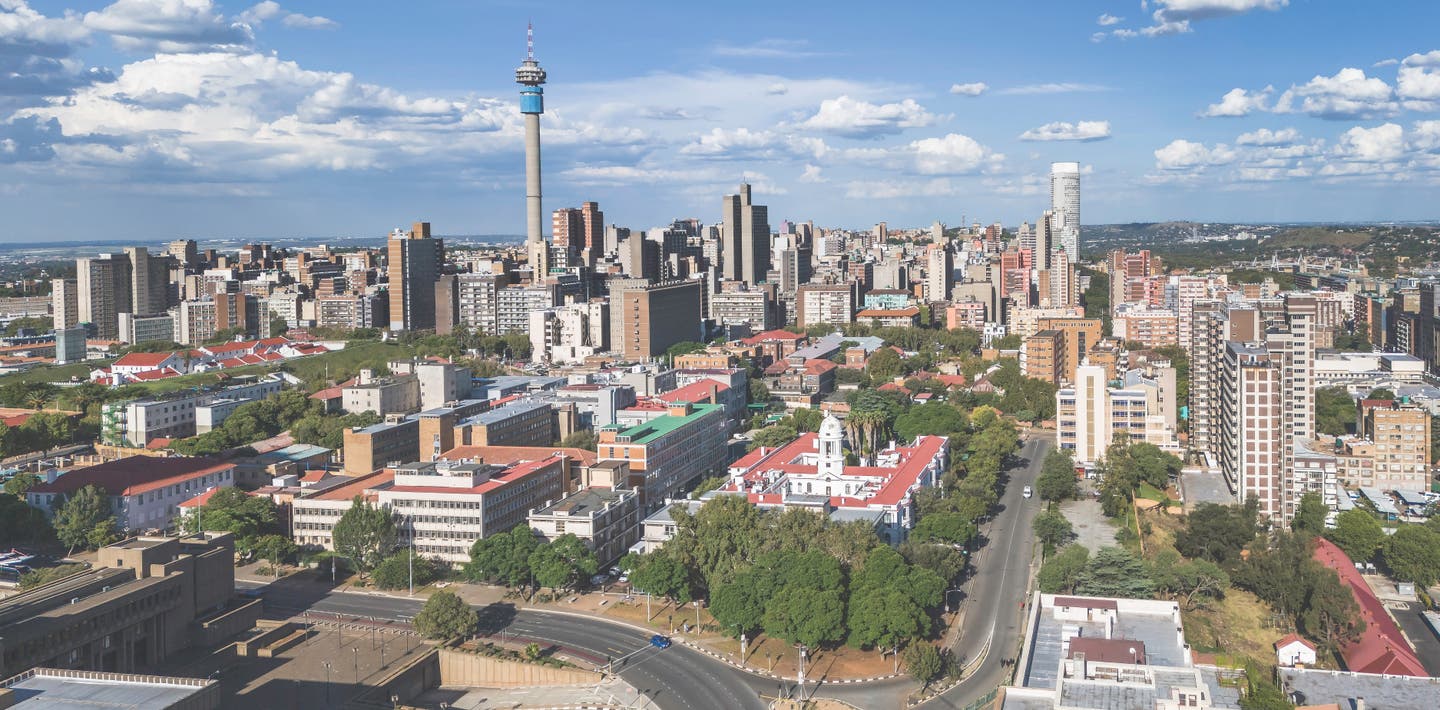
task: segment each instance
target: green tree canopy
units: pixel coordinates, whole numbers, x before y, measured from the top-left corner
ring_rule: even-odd
[[[1329,511],[1319,491],[1308,491],[1302,497],[1295,515],[1291,522],[1291,530],[1317,536],[1325,531],[1325,519]]]
[[[1136,598],[1149,598],[1153,592],[1153,584],[1147,574],[1143,562],[1126,550],[1116,547],[1105,547],[1098,550],[1080,574],[1076,583],[1076,593],[1088,596]]]
[[[1382,547],[1382,559],[1392,576],[1401,581],[1413,582],[1419,587],[1430,587],[1440,580],[1440,534],[1427,527],[1419,525],[1404,525],[1386,539]]]
[[[568,533],[559,536],[552,541],[541,545],[530,554],[530,566],[534,572],[535,583],[540,587],[545,587],[556,590],[575,588],[581,579],[587,579],[597,571],[598,565],[594,552],[590,550],[573,534]]]
[[[935,645],[930,643],[914,643],[909,646],[905,653],[905,663],[907,671],[918,681],[922,682],[922,692],[932,682],[940,676],[943,671],[943,660]]]
[[[496,534],[478,540],[471,546],[470,561],[465,568],[465,575],[472,580],[493,582],[516,588],[529,583],[531,574],[530,556],[541,544],[541,539],[526,525],[517,525],[508,532]]]
[[[410,586],[413,572],[413,582],[415,586],[423,586],[435,581],[443,576],[444,563],[416,554],[409,548],[399,550],[388,556],[377,565],[371,574],[371,579],[379,589],[404,589]]]
[[[1089,550],[1081,545],[1072,544],[1062,549],[1044,562],[1037,576],[1037,583],[1041,591],[1048,593],[1073,593],[1081,575],[1089,561]]]
[[[1037,537],[1045,547],[1052,549],[1056,548],[1066,542],[1074,536],[1073,528],[1069,520],[1057,510],[1048,510],[1037,515],[1033,522],[1033,527]]]
[[[395,523],[387,509],[374,506],[358,495],[353,499],[351,507],[342,514],[332,532],[334,547],[337,553],[349,559],[360,569],[367,572],[379,564],[395,545],[397,534]]]
[[[31,488],[41,483],[41,479],[33,473],[22,472],[15,475],[5,482],[3,489],[5,493],[23,499],[27,491]]]
[[[866,372],[877,381],[889,381],[896,377],[906,374],[904,368],[904,363],[900,355],[890,348],[881,348],[870,355],[866,363]]]
[[[1357,416],[1357,409],[1353,398],[1344,387],[1333,386],[1318,388],[1315,393],[1316,433],[1335,436],[1341,436],[1353,430]]]
[[[1065,449],[1054,448],[1048,453],[1043,460],[1041,473],[1036,482],[1036,492],[1042,500],[1055,502],[1073,499],[1079,495],[1079,487],[1074,465],[1072,451]]]
[[[478,614],[475,609],[461,599],[455,592],[448,590],[441,590],[432,594],[414,620],[416,631],[426,638],[435,639],[451,639],[464,637],[474,632],[478,624]]]
[[[667,555],[661,554],[650,554],[642,557],[640,563],[631,573],[631,582],[635,589],[670,599],[680,604],[689,603],[692,599],[689,573],[685,566]]]
[[[54,516],[54,527],[57,538],[73,552],[75,548],[95,549],[106,543],[95,544],[104,537],[100,531],[104,530],[113,531],[115,524],[108,495],[96,485],[88,485],[61,499]]]
[[[1178,551],[1189,558],[1204,558],[1222,564],[1228,564],[1239,558],[1241,550],[1253,540],[1259,532],[1258,510],[1253,500],[1246,506],[1203,503],[1198,505],[1187,515],[1184,528],[1176,533],[1175,544]]]
[[[956,512],[936,512],[922,517],[911,531],[911,537],[917,542],[942,542],[966,547],[978,533],[978,528],[971,520]]]
[[[1373,560],[1386,537],[1383,528],[1372,513],[1362,508],[1357,507],[1340,513],[1336,519],[1335,527],[1326,532],[1326,536],[1344,551],[1354,562],[1367,562]]]

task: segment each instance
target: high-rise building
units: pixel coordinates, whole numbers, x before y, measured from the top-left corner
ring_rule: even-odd
[[[199,266],[199,256],[196,241],[191,239],[171,241],[167,247],[167,253],[176,260],[181,268],[188,270],[194,269]]]
[[[457,287],[458,295],[459,322],[474,332],[490,335],[498,334],[497,315],[498,291],[505,288],[510,282],[505,274],[483,273],[466,273],[458,275]]]
[[[604,248],[605,229],[604,220],[604,215],[597,202],[582,202],[581,210],[583,245],[581,249],[581,261],[588,266],[593,266],[596,262],[599,254]]]
[[[52,311],[53,327],[57,330],[61,330],[74,327],[80,322],[79,317],[77,293],[77,281],[73,278],[54,278],[52,282]]]
[[[722,279],[741,281],[752,285],[764,281],[770,262],[770,235],[767,206],[753,204],[750,184],[741,183],[738,194],[724,196],[722,208],[722,247],[721,251]]]
[[[1385,490],[1426,491],[1430,484],[1429,461],[1431,446],[1431,418],[1427,410],[1408,402],[1384,400],[1365,400],[1361,405],[1360,419],[1362,436],[1374,443],[1375,485]]]
[[[389,288],[390,328],[394,331],[432,330],[436,325],[435,285],[441,275],[444,262],[444,239],[432,238],[429,222],[416,222],[408,233],[398,228],[392,232],[387,243]]]
[[[550,250],[551,265],[558,268],[568,268],[578,258],[585,239],[583,217],[580,209],[572,208],[560,208],[552,212],[552,246]]]
[[[169,267],[170,261],[169,256],[151,256],[146,247],[127,247],[124,252],[130,263],[131,312],[137,315],[152,315],[164,313],[168,306]]]
[[[78,321],[94,324],[96,337],[102,339],[118,339],[118,313],[132,311],[131,267],[129,259],[125,254],[104,254],[97,257],[77,258],[76,295]]]
[[[534,57],[533,26],[527,29],[527,57],[515,72],[516,82],[521,85],[521,110],[525,124],[527,248],[530,265],[536,282],[547,278],[549,270],[549,246],[546,242],[542,230],[540,117],[543,113],[543,90],[541,86],[546,82],[546,73]]]
[[[1054,162],[1051,167],[1051,207],[1054,233],[1058,234],[1060,248],[1064,249],[1072,262],[1079,262],[1078,250],[1080,234],[1080,167],[1078,162]]]
[[[612,287],[611,296],[613,305],[612,326],[614,334],[611,339],[611,348],[629,360],[644,360],[664,354],[669,347],[679,342],[703,340],[700,325],[702,310],[701,285],[699,281],[688,280],[684,281],[664,281],[651,284],[636,284],[617,291]]]
[[[943,241],[927,246],[927,268],[925,286],[925,299],[932,302],[949,300],[950,294],[950,288],[952,281],[952,256]]]

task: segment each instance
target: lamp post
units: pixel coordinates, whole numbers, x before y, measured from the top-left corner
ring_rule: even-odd
[[[807,648],[803,644],[798,647],[798,666],[797,681],[800,700],[805,700],[806,689],[805,688],[805,672],[804,665],[807,652]]]
[[[358,665],[358,645],[352,649],[354,656],[355,684],[359,684]]]
[[[700,617],[701,600],[696,599],[693,603],[695,608],[696,614],[696,634],[698,635],[701,624]]]
[[[332,668],[332,664],[328,661],[324,661],[322,664],[326,672],[326,684],[325,689],[327,706],[330,701],[330,672]]]
[[[742,666],[745,662],[747,653],[747,635],[742,631],[740,638],[740,659]]]

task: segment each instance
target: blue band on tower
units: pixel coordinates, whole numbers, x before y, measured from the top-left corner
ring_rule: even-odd
[[[543,97],[542,90],[538,87],[527,87],[521,90],[521,113],[528,113],[539,114],[543,113]]]

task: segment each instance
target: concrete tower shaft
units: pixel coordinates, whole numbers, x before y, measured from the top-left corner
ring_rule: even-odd
[[[527,57],[515,73],[517,83],[521,85],[521,109],[525,122],[526,190],[527,252],[536,281],[544,279],[549,269],[548,249],[543,230],[540,131],[540,116],[543,112],[543,90],[540,86],[546,82],[546,74],[534,57],[533,26],[527,28]]]

